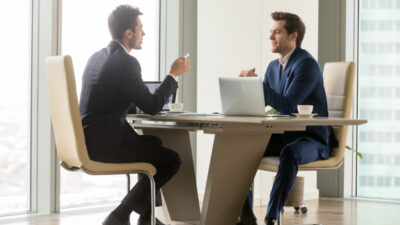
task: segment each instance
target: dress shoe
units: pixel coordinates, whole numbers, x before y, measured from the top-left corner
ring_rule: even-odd
[[[266,217],[265,220],[264,225],[275,225],[275,222],[276,220],[272,218],[268,217]]]
[[[117,219],[119,218],[116,218],[112,213],[110,214],[109,214],[105,220],[104,220],[102,224],[105,225],[130,225],[130,222],[129,221],[125,222],[122,222]]]
[[[141,216],[140,216],[138,220],[138,221],[137,225],[151,225],[150,219],[147,219]],[[161,221],[156,218],[156,225],[165,225],[165,224],[161,222]]]
[[[257,225],[257,220],[252,210],[252,209],[248,208],[250,209],[244,209],[241,214],[237,222],[237,225]]]

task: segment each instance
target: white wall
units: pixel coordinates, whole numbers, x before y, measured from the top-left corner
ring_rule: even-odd
[[[235,77],[239,74],[241,69],[249,68],[255,66],[258,70],[262,70],[262,29],[261,31],[262,23],[261,19],[262,11],[262,0],[242,1],[244,0],[200,0],[198,3],[198,43],[197,100],[197,112],[211,112],[220,111],[220,100],[218,82],[218,76]],[[204,192],[211,153],[213,139],[213,135],[198,134],[197,145],[197,168],[198,186],[200,194]]]
[[[269,31],[272,20],[269,14],[274,11],[286,11],[295,13],[302,17],[306,25],[307,31],[302,46],[317,58],[318,42],[318,0],[307,0],[303,1],[291,0],[272,1],[260,0],[245,1],[241,0],[200,0],[198,4],[198,58],[197,81],[197,112],[211,112],[220,111],[220,100],[218,82],[218,76],[235,77],[239,74],[240,70],[255,67],[258,74],[263,76],[266,68],[270,61],[279,56],[270,52]],[[204,192],[212,148],[213,136],[199,133],[197,141],[197,180],[200,195]],[[256,198],[261,199],[266,203],[272,182],[273,173],[259,172],[255,180]],[[316,187],[315,172],[308,172],[302,175],[306,175],[306,189],[308,198],[319,196]]]

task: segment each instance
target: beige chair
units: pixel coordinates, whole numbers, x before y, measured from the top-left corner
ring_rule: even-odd
[[[327,96],[329,117],[334,117],[351,118],[351,110],[352,104],[355,73],[355,62],[332,62],[325,64],[323,75],[325,89]],[[320,160],[307,164],[299,166],[299,171],[322,170],[331,170],[339,168],[342,165],[346,146],[346,141],[348,129],[348,126],[341,126],[333,128],[340,145],[332,150],[330,158],[324,160]],[[260,164],[259,169],[269,171],[276,172],[279,165],[279,156],[275,157],[265,157]],[[278,219],[278,224],[280,224],[280,219]]]
[[[142,173],[147,175],[151,184],[151,224],[155,225],[155,218],[154,214],[155,206],[155,185],[153,176],[156,174],[156,169],[152,164],[146,163],[106,163],[94,161],[89,158],[86,146],[78,104],[72,60],[70,56],[54,56],[46,58],[46,69],[51,112],[51,116],[54,132],[58,157],[61,162],[60,164],[66,169],[72,171],[80,169],[88,174],[95,175],[122,174],[126,174],[128,178],[128,192],[130,188],[129,174],[138,173]]]

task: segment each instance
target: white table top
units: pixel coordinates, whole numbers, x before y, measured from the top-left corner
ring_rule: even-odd
[[[155,115],[137,114],[128,114],[127,119],[129,121],[156,121],[171,122],[194,123],[225,124],[244,124],[253,125],[257,124],[270,125],[286,125],[284,124],[299,125],[316,126],[327,125],[335,126],[336,125],[359,125],[367,123],[367,120],[363,119],[350,119],[327,117],[302,118],[294,117],[266,117],[244,116],[230,116],[207,114],[209,115],[200,115],[200,116],[192,114],[159,114]]]

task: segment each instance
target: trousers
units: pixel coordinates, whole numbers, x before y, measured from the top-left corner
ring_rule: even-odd
[[[280,162],[276,176],[270,194],[270,198],[267,211],[266,216],[274,219],[278,218],[286,200],[293,186],[298,170],[298,165],[306,164],[321,159],[316,145],[307,138],[299,138],[289,143],[285,143],[283,134],[275,134],[271,136],[270,141],[264,154],[264,157],[271,156],[280,156]],[[253,208],[252,194],[250,190],[243,208]]]
[[[140,151],[132,152],[132,157],[130,161],[147,162],[152,164],[156,168],[157,172],[154,177],[156,189],[156,204],[161,206],[160,188],[168,182],[179,170],[181,163],[179,155],[174,151],[162,146],[162,142],[158,137],[152,136],[141,136],[133,140],[131,144],[136,146],[135,149],[140,149]],[[121,202],[121,204],[142,216],[146,217],[150,217],[151,209],[150,182],[146,175],[138,175],[138,181],[135,186],[131,189]],[[136,147],[140,145],[140,148]]]

